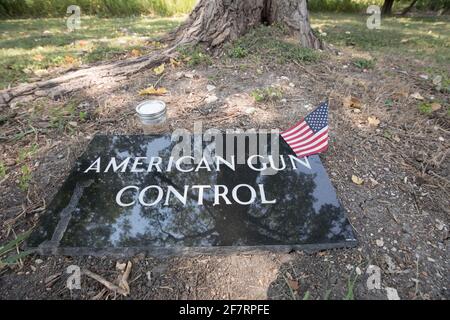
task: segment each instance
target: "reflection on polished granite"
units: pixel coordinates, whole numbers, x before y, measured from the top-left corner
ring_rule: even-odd
[[[95,136],[69,176],[41,218],[38,226],[27,242],[28,247],[35,248],[42,254],[54,254],[83,255],[102,253],[125,255],[143,252],[159,254],[195,251],[206,252],[223,249],[229,250],[268,249],[320,249],[355,246],[357,241],[319,157],[314,156],[307,158],[310,168],[297,162],[295,167],[287,157],[294,154],[280,138],[280,154],[285,160],[286,168],[274,175],[266,175],[252,169],[246,164],[237,164],[234,171],[224,164],[217,170],[213,165],[208,170],[204,165],[197,171],[181,172],[173,165],[171,170],[167,169],[173,146],[170,135],[158,136]],[[113,157],[118,164],[130,157],[129,166],[119,168],[114,173],[111,166],[105,173],[107,165]],[[139,201],[138,193],[148,186],[159,186],[163,192],[161,200],[157,203],[158,189],[149,189]],[[156,157],[162,159],[162,163],[148,172],[148,160]],[[125,191],[119,199],[124,206],[120,206],[117,197],[119,191],[128,186],[135,187]],[[179,191],[178,197],[172,192],[167,198],[168,188]],[[233,198],[233,189],[242,184],[249,186],[237,188]],[[139,156],[138,167],[131,168]],[[196,166],[182,165],[183,170]],[[99,167],[93,165],[100,156]],[[224,197],[217,197],[218,192],[225,193]],[[203,195],[198,186],[203,186]]]

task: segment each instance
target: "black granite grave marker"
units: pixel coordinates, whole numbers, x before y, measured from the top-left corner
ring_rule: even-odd
[[[178,167],[170,158],[174,142],[167,136],[96,136],[40,219],[40,224],[28,240],[28,246],[43,254],[94,255],[98,254],[127,255],[143,252],[156,255],[189,252],[246,251],[256,249],[320,249],[356,246],[356,239],[318,156],[313,156],[303,163],[293,160],[293,152],[280,138],[280,155],[287,167],[273,175],[267,175],[255,170],[262,165],[235,164],[235,169],[221,161],[219,170],[216,163],[182,164]]]

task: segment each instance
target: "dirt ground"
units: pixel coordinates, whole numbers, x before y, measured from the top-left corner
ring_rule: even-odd
[[[128,260],[88,257],[51,257],[29,256],[13,267],[0,270],[0,299],[307,299],[387,299],[386,287],[396,289],[401,299],[449,299],[449,235],[450,163],[448,159],[450,147],[450,118],[447,111],[449,97],[435,89],[431,79],[425,79],[415,70],[427,62],[396,56],[379,57],[373,69],[363,70],[352,64],[356,51],[342,48],[340,54],[323,53],[326,57],[315,63],[303,64],[294,63],[278,64],[268,59],[261,61],[250,56],[242,59],[214,58],[211,65],[169,67],[159,83],[170,91],[161,98],[168,104],[171,129],[184,127],[192,130],[194,121],[203,121],[204,128],[286,128],[325,99],[330,98],[331,149],[321,157],[359,240],[358,248],[310,252],[207,255],[188,257],[156,258],[140,255],[130,259],[133,265],[129,279],[130,295],[125,298],[105,289],[102,284],[86,276],[82,277],[82,289],[70,291],[66,286],[68,265],[76,265],[96,273],[113,282],[119,274],[115,263]],[[134,105],[145,98],[138,95],[138,91],[157,81],[159,77],[149,70],[130,79],[59,101],[41,100],[27,105],[1,110],[1,116],[10,117],[2,126],[2,141],[0,151],[9,171],[0,184],[0,244],[34,226],[77,158],[95,133],[131,134],[143,132],[134,114]],[[83,121],[71,121],[58,128],[49,125],[51,110],[73,102],[77,112],[81,111],[86,115]],[[15,159],[34,143],[38,145],[37,151],[24,160],[33,169],[27,192],[19,189],[21,164]],[[254,89],[275,86],[282,92],[282,100],[257,103],[251,94]],[[418,91],[423,99],[443,101],[442,107],[428,115],[418,113]],[[369,264],[381,269],[381,289],[374,289],[367,286]],[[20,129],[27,133],[19,139],[13,139]],[[362,185],[352,181],[353,174],[363,180]],[[349,96],[355,97],[352,107],[345,98]],[[207,85],[215,86],[214,90],[208,92]]]

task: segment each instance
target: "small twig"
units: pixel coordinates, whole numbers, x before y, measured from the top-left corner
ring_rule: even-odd
[[[85,275],[97,281],[111,291],[118,293],[124,296],[128,296],[128,292],[120,287],[114,284],[95,273],[94,273],[87,269],[83,269],[82,272]]]
[[[285,282],[288,287],[292,297],[292,300],[297,300],[295,292],[293,290],[290,285],[288,280],[284,274],[282,274],[282,276]]]
[[[153,87],[156,88],[163,78],[164,78],[165,74],[162,74],[158,80],[156,82]]]
[[[413,197],[415,207],[419,215],[422,215],[422,212],[419,206],[416,194],[414,193],[416,192],[411,192],[411,194]]]
[[[120,287],[124,290],[125,290],[127,296],[130,292],[130,288],[128,283],[128,279],[131,272],[132,264],[131,262],[128,262],[126,267],[125,271],[119,281],[119,287]]]
[[[107,289],[105,288],[103,288],[98,294],[91,298],[91,300],[99,300],[107,293]]]
[[[10,175],[8,174],[1,180],[0,181],[0,185],[3,184],[7,179],[8,181],[8,179]]]
[[[417,296],[419,289],[419,256],[417,256],[416,265],[416,281],[415,292],[415,296]]]

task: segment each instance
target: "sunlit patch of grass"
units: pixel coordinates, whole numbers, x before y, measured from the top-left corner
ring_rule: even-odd
[[[341,46],[350,46],[373,53],[406,55],[421,59],[428,59],[432,62],[442,66],[447,66],[450,59],[450,20],[447,16],[420,18],[398,17],[383,17],[381,21],[381,29],[377,30],[371,30],[367,28],[366,22],[367,16],[362,14],[336,14],[313,13],[311,15],[312,27],[326,34],[323,38],[330,43]]]
[[[44,19],[0,20],[0,89],[22,82],[26,82],[31,78],[47,76],[48,71],[57,67],[71,67],[104,60],[120,58],[135,49],[143,51],[147,50],[150,38],[156,38],[178,26],[184,17],[168,18],[136,17],[103,19],[95,17],[83,17],[80,30],[68,32],[65,19],[52,18]]]
[[[345,12],[349,13],[352,12],[356,13],[365,11],[366,8],[371,5],[378,5],[381,7],[383,4],[383,0],[313,0],[308,3],[308,7],[311,12]]]

